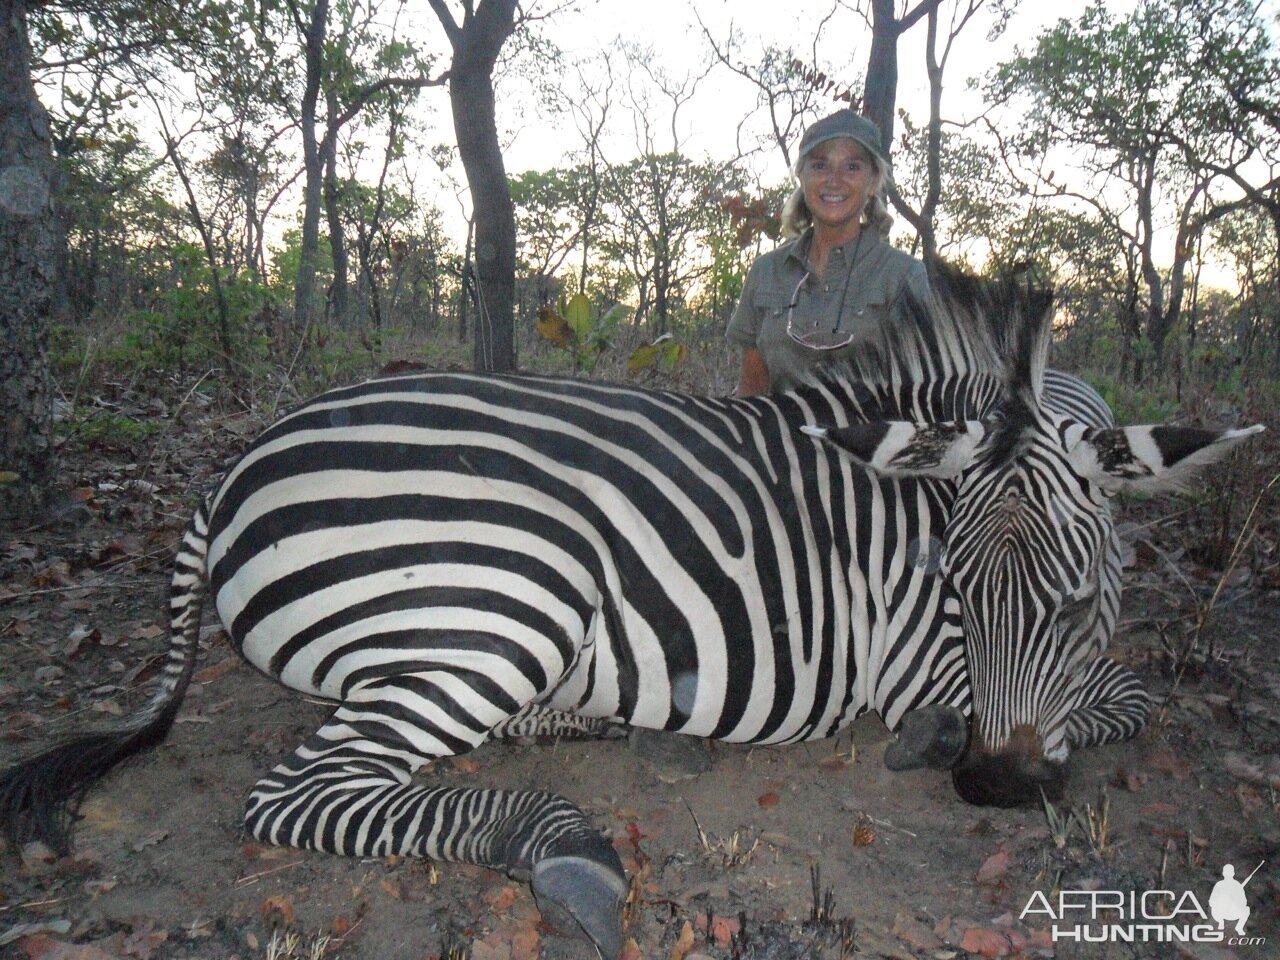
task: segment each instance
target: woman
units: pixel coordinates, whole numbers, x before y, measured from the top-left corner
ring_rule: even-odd
[[[737,395],[748,396],[783,389],[805,379],[815,364],[839,357],[887,324],[900,322],[905,315],[907,290],[925,297],[928,289],[925,267],[920,261],[888,245],[886,238],[892,220],[882,197],[890,173],[878,128],[872,121],[845,109],[814,123],[803,133],[794,172],[799,184],[782,211],[783,231],[795,238],[755,260],[728,328],[729,341],[744,348]]]

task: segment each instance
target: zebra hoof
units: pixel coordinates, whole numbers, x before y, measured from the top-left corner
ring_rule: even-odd
[[[924,768],[937,769],[951,769],[964,754],[969,738],[968,722],[961,709],[943,705],[930,705],[908,712],[903,716],[897,739],[886,748],[885,763],[889,770],[902,771]]]
[[[583,935],[591,941],[604,960],[617,960],[623,948],[622,911],[629,889],[625,875],[609,866],[583,856],[558,856],[541,860],[534,865],[530,882],[535,901],[545,921],[563,933]]]

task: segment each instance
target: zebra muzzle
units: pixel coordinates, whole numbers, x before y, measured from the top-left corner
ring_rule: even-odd
[[[994,752],[977,738],[952,771],[953,785],[962,799],[974,805],[1005,807],[1029,806],[1041,803],[1043,798],[1057,801],[1062,795],[1065,784],[1065,771],[1062,764],[1043,757],[1042,741],[1028,724],[1015,729],[1008,742]]]
[[[935,704],[910,711],[903,716],[896,740],[886,749],[884,760],[889,770],[902,771],[925,768],[934,769],[950,769],[962,758],[968,745],[969,737],[968,720],[959,708]]]

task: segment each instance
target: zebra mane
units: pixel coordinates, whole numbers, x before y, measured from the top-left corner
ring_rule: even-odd
[[[857,394],[875,393],[886,413],[897,407],[902,415],[947,418],[981,417],[997,412],[1012,426],[1023,423],[1039,407],[1050,336],[1053,293],[1029,268],[1015,268],[995,278],[981,278],[938,260],[930,267],[931,295],[923,298],[908,290],[907,323],[891,325],[846,357],[816,374],[827,386],[854,385]],[[903,402],[923,395],[942,399],[938,402]]]

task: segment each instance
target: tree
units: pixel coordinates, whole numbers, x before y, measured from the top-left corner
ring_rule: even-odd
[[[36,95],[31,76],[32,57],[28,32],[29,5],[26,0],[0,0],[0,157],[0,404],[5,412],[0,421],[0,519],[9,522],[33,519],[50,499],[53,463],[50,378],[47,348],[55,264],[54,167],[48,114]]]
[[[497,130],[493,74],[501,49],[515,29],[516,0],[463,0],[463,16],[460,23],[444,0],[428,0],[452,46],[452,61],[447,74],[455,136],[471,194],[475,228],[475,266],[479,307],[475,330],[474,366],[481,371],[509,371],[515,369],[514,317],[516,240],[514,211]]]
[[[1249,0],[1146,0],[1120,19],[1097,1],[1074,23],[1062,21],[1041,36],[1033,53],[1016,57],[997,71],[990,92],[998,102],[1026,102],[1029,111],[1019,133],[1008,139],[1011,151],[1031,166],[1029,175],[1039,196],[1071,200],[1092,208],[1129,252],[1131,312],[1124,322],[1129,346],[1141,333],[1158,364],[1184,307],[1188,269],[1204,228],[1224,213],[1274,191],[1278,180],[1273,175],[1263,188],[1249,181],[1248,171],[1262,153],[1277,158],[1277,69],[1265,26]],[[1080,156],[1087,188],[1075,187],[1040,161],[1054,146],[1068,146]],[[1135,378],[1143,376],[1141,357],[1132,365]],[[1173,241],[1163,254],[1157,247],[1167,235]],[[1224,195],[1223,188],[1236,188],[1236,196]]]
[[[651,321],[653,335],[669,332],[676,307],[684,302],[693,284],[711,273],[714,267],[712,235],[719,220],[727,234],[730,215],[717,201],[738,186],[731,167],[728,171],[711,162],[696,162],[675,152],[662,154],[647,153],[628,162],[611,165],[605,174],[604,221],[610,225],[599,246],[608,259],[625,265],[634,279],[638,298],[635,322]]]
[[[395,91],[417,91],[429,86],[443,85],[445,78],[428,76],[430,61],[417,56],[413,47],[394,38],[378,39],[372,31],[376,10],[370,7],[364,20],[356,22],[354,5],[341,6],[342,20],[336,35],[330,32],[330,0],[314,0],[308,5],[296,0],[285,0],[303,51],[305,70],[297,117],[303,145],[304,197],[299,271],[295,289],[295,323],[303,327],[309,322],[316,299],[315,282],[322,213],[327,218],[331,262],[334,274],[331,296],[338,319],[346,320],[349,265],[339,206],[339,187],[336,166],[338,140],[343,128],[373,103],[383,103]],[[361,50],[376,47],[373,65],[359,63]],[[395,75],[392,70],[409,68],[410,75]]]
[[[87,64],[118,63],[175,37],[192,22],[165,6],[144,1],[104,5],[69,2],[60,8],[30,0],[0,0],[0,171],[0,395],[5,413],[0,430],[0,518],[32,518],[50,497],[52,477],[51,404],[47,343],[59,242],[56,208],[57,179],[49,114],[35,93],[31,31],[35,23],[47,28],[64,12],[91,20],[95,27],[92,39],[55,27],[58,37],[78,49],[58,64],[42,65],[46,69],[73,69]],[[72,102],[85,118],[91,113],[94,97]],[[89,88],[101,93],[102,82]]]
[[[518,228],[518,245],[525,267],[536,277],[545,301],[549,279],[557,273],[575,249],[588,243],[585,237],[594,217],[599,193],[598,179],[586,163],[576,166],[545,171],[529,171],[512,178],[510,184]]]
[[[887,150],[894,141],[898,71],[898,43],[900,36],[925,17],[935,14],[942,0],[921,0],[898,17],[896,11],[898,0],[869,0],[872,36],[862,101],[863,112],[878,124]]]

